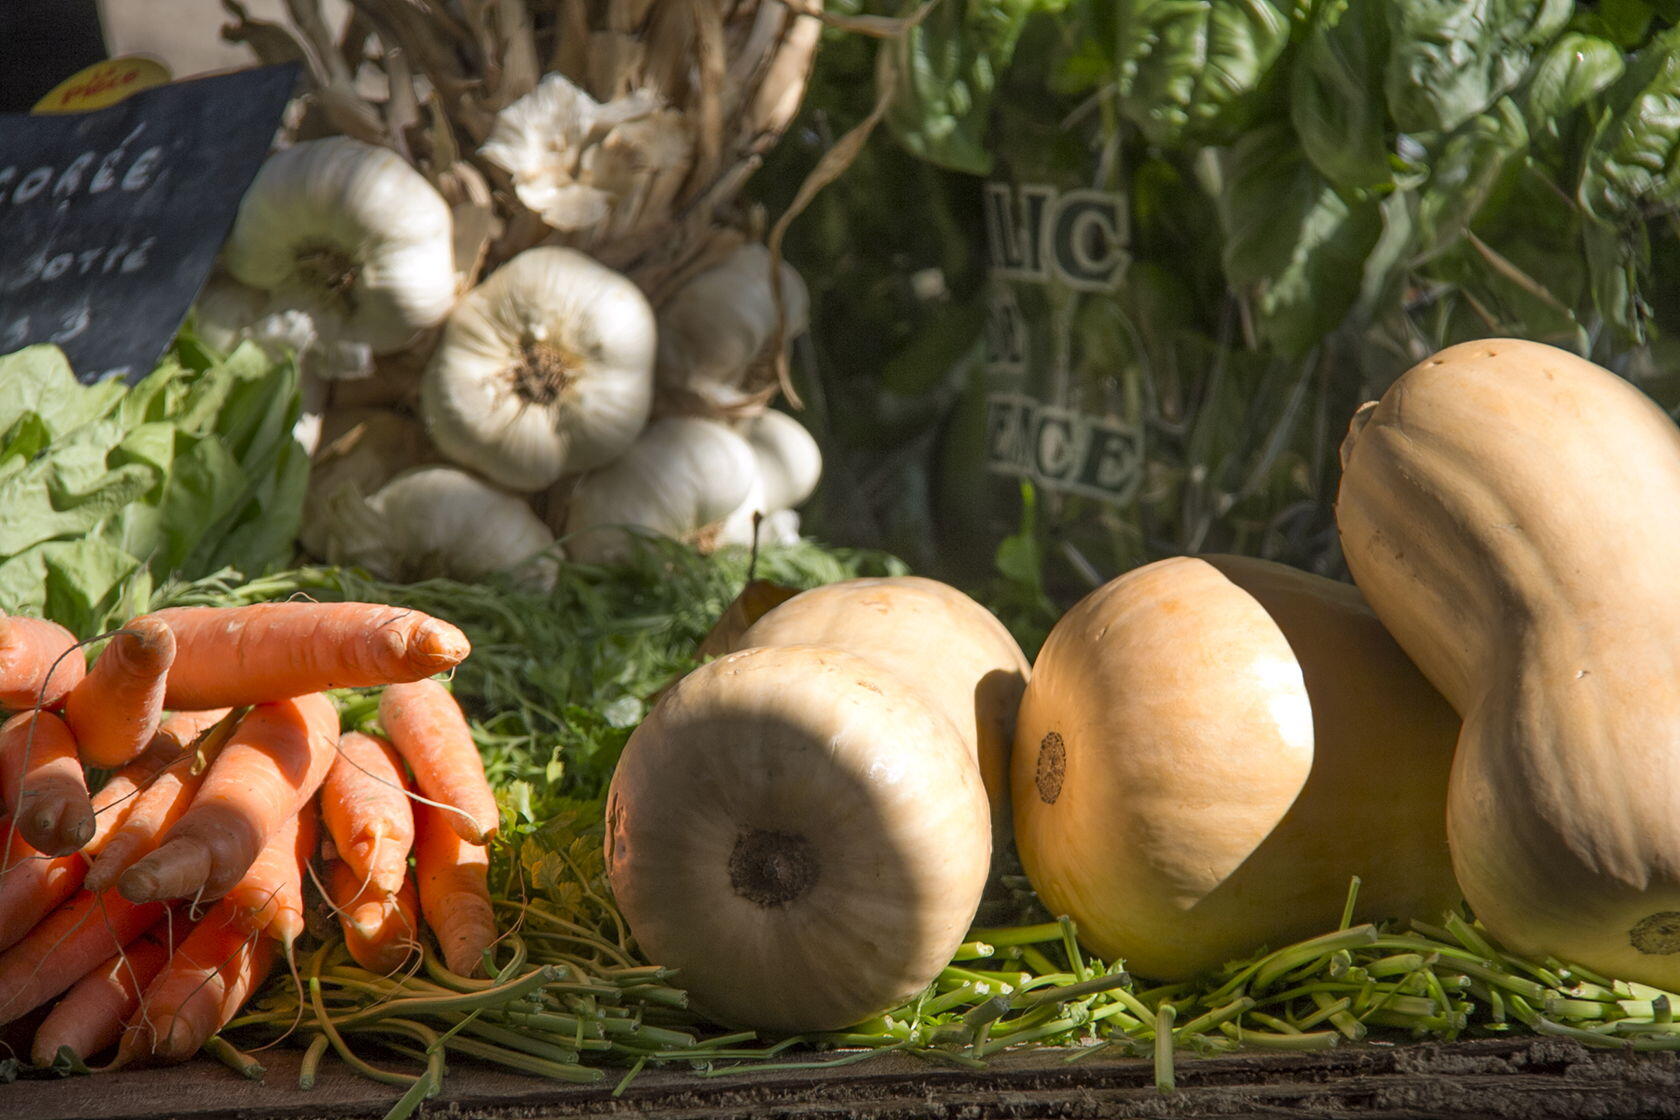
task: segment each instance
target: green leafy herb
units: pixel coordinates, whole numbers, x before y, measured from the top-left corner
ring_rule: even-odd
[[[890,42],[881,64],[896,69],[895,99],[886,119],[890,131],[910,152],[937,165],[973,174],[987,174],[992,162],[984,137],[999,76],[1010,60],[1027,18],[1036,11],[1056,11],[1068,0],[941,0],[908,34]],[[911,0],[904,12],[913,13],[920,5],[920,0]]]
[[[1341,188],[1375,188],[1387,183],[1392,177],[1382,85],[1387,29],[1381,4],[1335,0],[1318,8],[1291,74],[1290,115],[1303,149],[1321,174]]]
[[[1224,254],[1225,272],[1233,284],[1255,289],[1261,332],[1288,356],[1304,354],[1341,320],[1356,301],[1363,264],[1381,232],[1375,203],[1344,195],[1320,175],[1296,144],[1288,126],[1282,123],[1248,133],[1228,151],[1221,201],[1226,240]]]
[[[1671,32],[1651,42],[1635,57],[1613,92],[1620,108],[1602,116],[1588,148],[1579,201],[1590,214],[1606,222],[1623,222],[1637,218],[1645,207],[1680,205],[1680,32]]]
[[[1186,142],[1215,143],[1229,140],[1258,116],[1267,83],[1290,38],[1289,6],[1268,0],[1119,0],[1121,39],[1115,51],[1121,59],[1120,90],[1124,110],[1153,144],[1174,145]]]
[[[1524,79],[1535,48],[1545,45],[1563,29],[1575,7],[1567,0],[1391,0],[1384,5],[1389,21],[1389,57],[1385,79],[1387,99],[1395,124],[1404,132],[1453,131],[1487,109]]]
[[[83,636],[102,631],[144,605],[154,582],[173,576],[191,578],[231,565],[256,574],[278,566],[290,556],[300,517],[307,467],[306,455],[290,434],[297,412],[295,371],[288,365],[276,366],[249,345],[222,359],[183,339],[157,369],[131,389],[113,381],[83,387],[58,349],[40,345],[0,358],[0,504],[0,610],[50,616]]]
[[[1569,32],[1559,37],[1538,61],[1526,86],[1524,104],[1531,129],[1549,128],[1556,119],[1568,115],[1614,83],[1626,69],[1622,54],[1615,44],[1598,36]]]

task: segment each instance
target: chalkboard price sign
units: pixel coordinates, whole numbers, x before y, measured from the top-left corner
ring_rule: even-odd
[[[295,64],[253,69],[166,85],[139,92],[104,110],[68,115],[0,114],[0,355],[36,342],[61,346],[83,382],[144,376],[166,348],[203,283],[237,212],[238,204],[265,156],[298,75]]]

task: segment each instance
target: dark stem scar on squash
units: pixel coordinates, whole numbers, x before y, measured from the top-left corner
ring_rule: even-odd
[[[1064,781],[1066,765],[1066,752],[1063,737],[1058,733],[1053,731],[1046,734],[1041,741],[1035,776],[1035,784],[1040,799],[1046,804],[1052,804],[1058,799]]]
[[[743,830],[739,835],[729,860],[730,884],[740,897],[766,908],[785,906],[808,893],[817,878],[820,867],[814,846],[806,837],[796,834],[754,828]]]
[[[1629,939],[1633,947],[1641,953],[1651,955],[1664,955],[1680,952],[1680,911],[1664,911],[1649,915],[1635,924],[1629,932]]]

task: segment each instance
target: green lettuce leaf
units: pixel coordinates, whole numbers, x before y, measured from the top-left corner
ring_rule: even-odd
[[[1384,86],[1393,122],[1404,132],[1451,132],[1487,109],[1524,79],[1535,51],[1547,45],[1565,27],[1575,7],[1567,0],[1385,0],[1389,29],[1389,53]]]
[[[251,345],[223,359],[198,349],[178,349],[133,388],[114,382],[81,386],[56,348],[34,347],[0,358],[0,535],[0,610],[47,615],[85,636],[105,629],[145,605],[152,585],[173,578],[195,578],[230,565],[255,576],[289,561],[301,514],[308,461],[291,433],[298,411],[296,375],[290,364],[275,366]]]
[[[1656,205],[1673,206],[1680,202],[1680,30],[1657,38],[1638,54],[1612,92],[1613,104],[1602,113],[1589,144],[1579,192],[1580,203],[1589,214],[1605,222],[1637,221],[1642,211]]]
[[[1380,4],[1336,0],[1317,11],[1311,29],[1291,70],[1291,119],[1305,153],[1323,176],[1342,188],[1376,188],[1392,180],[1382,87],[1383,63],[1386,52],[1386,25]]]
[[[984,141],[992,104],[1002,72],[1006,69],[1028,18],[1036,12],[1060,10],[1068,0],[942,0],[919,24],[882,51],[881,65],[894,70],[895,97],[885,119],[890,132],[911,154],[948,169],[979,175],[989,173],[993,159]],[[912,2],[905,11],[912,11],[920,5]]]
[[[1287,125],[1277,124],[1250,132],[1225,154],[1220,210],[1226,238],[1223,257],[1226,274],[1233,287],[1254,290],[1261,334],[1287,355],[1302,354],[1342,320],[1358,297],[1364,263],[1381,233],[1382,221],[1375,203],[1345,197],[1320,175],[1296,143]]]
[[[1120,90],[1124,110],[1153,144],[1174,145],[1190,140],[1214,144],[1230,139],[1256,116],[1265,84],[1288,43],[1291,29],[1289,6],[1266,0],[1119,0],[1125,14],[1119,25],[1124,39],[1116,51],[1123,60]]]

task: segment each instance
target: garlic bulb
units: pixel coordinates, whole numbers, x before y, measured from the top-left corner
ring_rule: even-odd
[[[770,543],[765,537],[764,530],[772,510],[766,496],[765,481],[755,456],[754,469],[746,497],[722,521],[715,533],[711,534],[708,543],[713,548],[735,545],[750,548],[754,543],[754,517],[759,518],[759,543]]]
[[[714,547],[733,545],[749,548],[754,546],[753,513],[758,512],[760,516],[757,528],[756,543],[758,548],[783,547],[798,543],[800,536],[800,515],[792,509],[780,509],[767,512],[747,502],[731,514],[724,522],[714,538]]]
[[[694,137],[682,113],[661,107],[657,95],[644,89],[602,104],[559,73],[550,73],[529,93],[502,109],[478,154],[510,173],[518,199],[547,225],[563,232],[594,231],[609,223],[617,233],[627,232],[645,217],[664,217],[693,160]]]
[[[195,327],[202,342],[221,353],[230,353],[241,341],[254,341],[273,361],[294,360],[302,377],[324,381],[364,378],[373,372],[373,353],[366,343],[338,337],[322,337],[313,314],[301,308],[284,306],[283,299],[218,274],[208,282],[194,305]]]
[[[632,281],[575,250],[541,246],[515,256],[459,301],[421,382],[421,410],[429,433],[443,454],[513,491],[534,491],[549,486],[565,474],[588,470],[621,455],[645,425],[651,404],[656,322],[647,300]]]
[[[820,449],[808,430],[793,417],[783,412],[768,410],[747,424],[744,434],[758,461],[765,484],[764,499],[769,510],[789,510],[805,501],[814,491],[821,476],[822,462]]]
[[[578,480],[565,510],[566,553],[585,562],[609,562],[623,557],[630,548],[627,528],[692,543],[707,551],[719,543],[719,527],[762,486],[753,452],[742,437],[721,423],[693,417],[671,417],[653,422],[620,459]]]
[[[325,555],[333,563],[363,567],[379,578],[405,582],[438,576],[470,581],[505,572],[524,582],[551,587],[557,566],[553,535],[523,500],[451,466],[424,466],[400,473],[365,501],[348,485],[331,494],[326,505]]]
[[[402,348],[422,329],[441,321],[454,300],[453,239],[449,207],[425,178],[392,150],[337,136],[301,143],[270,156],[246,193],[224,251],[225,268],[240,282],[269,293],[271,310],[296,309],[308,314],[320,339],[364,344],[377,354]]]
[[[752,451],[758,468],[746,499],[724,520],[715,538],[716,545],[754,546],[754,515],[759,517],[755,541],[759,547],[797,543],[799,536],[799,515],[790,508],[804,501],[814,490],[821,473],[821,456],[815,440],[798,421],[785,413],[769,410],[745,424],[742,433]]]
[[[744,385],[751,370],[774,339],[777,326],[775,298],[770,286],[770,254],[762,244],[745,244],[718,265],[690,279],[660,310],[659,324],[658,382],[662,389],[696,395],[714,407],[725,408],[742,403],[752,391]],[[792,267],[783,261],[779,269],[784,315],[784,341],[805,331],[810,300],[802,280]]]
[[[405,414],[382,408],[344,408],[325,413],[320,446],[311,463],[306,508],[325,509],[339,491],[347,488],[357,497],[372,495],[402,471],[437,461],[419,421]],[[299,533],[305,551],[324,559],[333,551],[334,526],[328,517],[305,518]]]
[[[326,382],[300,369],[298,382],[300,405],[300,413],[294,424],[292,435],[308,455],[314,455],[319,446],[324,426],[328,395],[328,386]]]

